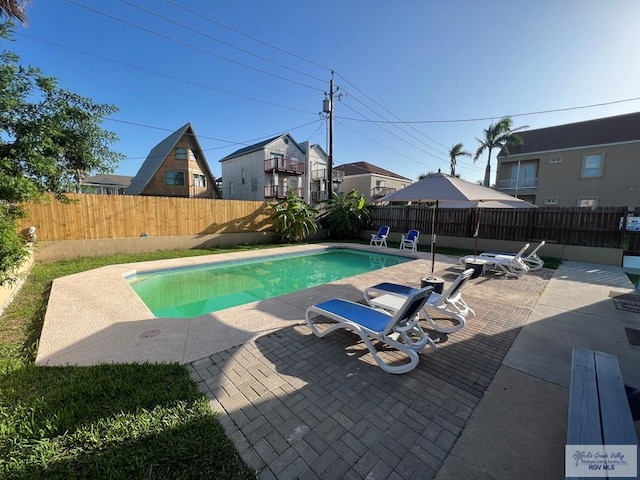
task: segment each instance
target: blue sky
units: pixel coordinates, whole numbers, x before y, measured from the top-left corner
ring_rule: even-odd
[[[191,121],[214,175],[221,176],[220,159],[238,148],[289,131],[298,142],[309,140],[326,148],[326,121],[319,115],[333,68],[341,99],[335,102],[334,165],[366,161],[412,179],[428,171],[449,170],[448,149],[459,141],[474,154],[483,129],[504,115],[513,115],[514,125],[536,128],[640,111],[640,56],[637,49],[640,2],[629,0],[464,1],[460,0],[326,0],[319,2],[300,0],[249,1],[165,0],[33,0],[27,4],[28,26],[16,25],[14,43],[2,46],[19,54],[23,63],[39,67],[47,74],[57,77],[62,87],[104,103],[115,104],[120,111],[102,124],[121,138],[113,148],[126,156],[115,173],[134,176],[150,149],[171,132]],[[482,180],[487,159],[484,154],[474,165],[470,158],[460,158],[457,170],[466,181]],[[495,158],[492,162],[492,183],[495,178]]]

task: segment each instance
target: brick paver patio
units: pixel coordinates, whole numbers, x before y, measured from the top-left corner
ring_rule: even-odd
[[[515,279],[489,275],[468,282],[462,295],[477,315],[459,332],[447,335],[432,333],[439,349],[434,353],[422,354],[418,367],[409,373],[398,375],[386,373],[377,366],[357,335],[342,330],[322,339],[315,337],[304,322],[259,338],[253,343],[238,346],[191,363],[191,373],[211,401],[211,407],[221,414],[220,419],[243,459],[263,479],[430,479],[436,475],[493,377],[551,275],[551,270],[544,269]],[[437,273],[449,284],[461,270],[457,266]],[[384,352],[390,359],[402,357],[392,352]]]

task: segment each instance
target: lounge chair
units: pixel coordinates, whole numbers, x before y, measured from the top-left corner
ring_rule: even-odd
[[[466,319],[475,317],[475,313],[464,301],[461,294],[462,287],[471,277],[474,269],[467,269],[459,275],[446,291],[441,294],[432,293],[424,305],[422,310],[425,315],[425,319],[432,329],[441,333],[453,333],[463,328],[466,324]],[[406,297],[414,294],[420,289],[393,283],[381,283],[365,289],[364,295],[366,302],[370,305],[389,310],[395,311]],[[454,321],[454,325],[450,327],[444,327],[437,324],[433,319],[431,314],[448,317]]]
[[[402,250],[406,248],[410,248],[413,252],[417,251],[418,242],[419,236],[419,231],[413,229],[408,232],[406,236],[402,235],[399,248]]]
[[[387,238],[389,234],[390,227],[386,226],[381,226],[379,230],[376,234],[371,234],[370,245],[375,245],[379,247],[383,246],[387,247]]]
[[[494,270],[500,271],[509,276],[514,276],[519,278],[530,270],[529,266],[523,261],[522,256],[529,247],[527,243],[517,254],[509,254],[495,253],[492,255],[480,256],[482,255],[467,255],[459,259],[460,265],[465,265],[467,261],[472,261],[476,263],[483,263],[485,267]]]
[[[308,307],[305,314],[308,325],[316,336],[323,337],[340,328],[348,329],[359,335],[368,348],[377,364],[387,372],[396,374],[405,373],[416,367],[419,362],[418,352],[427,346],[434,352],[437,346],[419,325],[416,313],[423,307],[432,291],[432,286],[417,290],[414,294],[405,298],[403,303],[394,315],[379,309],[342,299],[333,299]],[[377,340],[403,353],[409,358],[409,362],[401,365],[393,365],[385,362],[371,340]],[[317,328],[313,318],[317,315],[328,317],[336,323],[321,331]]]
[[[526,254],[521,249],[521,260],[529,267],[529,271],[534,271],[544,267],[544,262],[537,254],[538,250],[546,243],[543,240],[534,250],[527,254]],[[503,259],[510,257],[516,257],[518,254],[496,251],[487,251],[475,256],[476,259],[489,259],[499,257]],[[459,262],[462,266],[467,261],[474,259],[474,255],[467,255],[460,258]],[[526,251],[526,248],[522,249]]]

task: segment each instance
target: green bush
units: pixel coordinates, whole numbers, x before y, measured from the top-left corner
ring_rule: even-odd
[[[358,239],[361,228],[366,225],[370,218],[370,214],[364,196],[360,194],[354,189],[342,198],[334,192],[334,198],[328,202],[330,206],[329,212],[325,218],[326,223],[329,230],[329,237],[333,239]]]
[[[301,199],[297,197],[292,189],[287,192],[287,197],[283,201],[269,204],[274,211],[271,217],[275,222],[275,229],[279,241],[283,243],[293,243],[298,242],[304,239],[311,233],[315,233],[318,227],[316,219],[317,210],[313,209],[305,202]]]

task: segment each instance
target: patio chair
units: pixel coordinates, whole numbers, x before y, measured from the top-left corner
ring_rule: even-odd
[[[527,273],[530,269],[526,263],[522,259],[523,253],[529,248],[529,244],[526,244],[516,255],[507,253],[506,254],[496,253],[492,255],[481,256],[479,255],[467,255],[459,259],[460,264],[465,265],[467,261],[472,261],[476,263],[483,263],[486,268],[504,273],[509,276],[514,276],[518,278]]]
[[[466,324],[466,319],[475,317],[475,312],[468,306],[462,297],[461,292],[463,286],[471,277],[474,269],[467,269],[458,276],[446,291],[441,294],[435,293],[431,294],[422,309],[425,319],[432,329],[440,333],[453,333],[463,328]],[[388,310],[395,311],[406,297],[415,294],[419,289],[399,284],[384,282],[365,289],[364,295],[366,302],[370,305]],[[453,327],[445,327],[438,325],[433,319],[431,314],[447,317],[454,321]]]
[[[419,231],[414,229],[408,231],[407,236],[402,235],[399,249],[402,250],[406,248],[410,248],[414,252],[418,251],[417,250],[419,235]]]
[[[538,250],[546,243],[542,240],[534,250],[527,254],[522,253],[521,260],[528,266],[530,271],[538,270],[544,266],[544,262],[537,254]],[[475,257],[481,259],[494,258],[498,256],[501,258],[506,258],[510,256],[514,257],[519,255],[507,252],[492,251],[488,251],[482,253]],[[463,266],[467,260],[473,260],[474,256],[472,255],[468,255],[460,258],[459,263]]]
[[[370,245],[375,245],[379,247],[383,246],[387,247],[387,238],[390,231],[390,227],[386,226],[381,226],[376,234],[371,234]]]
[[[406,297],[402,305],[393,315],[385,311],[350,301],[336,298],[308,307],[305,314],[307,323],[314,334],[319,337],[323,337],[341,328],[347,329],[359,335],[369,350],[377,364],[386,372],[397,374],[405,373],[415,368],[419,362],[418,352],[428,346],[434,352],[436,348],[435,343],[420,326],[416,314],[424,305],[432,291],[432,286],[415,291],[411,296]],[[396,365],[385,362],[372,342],[373,338],[405,354],[409,359],[408,363]],[[336,323],[321,331],[317,328],[313,317],[318,315],[327,317]]]

